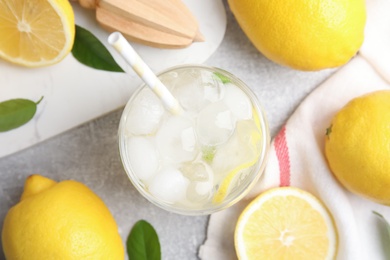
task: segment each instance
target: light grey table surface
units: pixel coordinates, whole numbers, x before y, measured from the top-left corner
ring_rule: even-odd
[[[122,110],[120,109],[93,121],[89,122],[30,148],[0,159],[0,221],[1,227],[8,209],[18,202],[23,186],[25,178],[31,174],[38,173],[57,180],[72,179],[82,182],[88,186],[103,199],[117,222],[124,242],[133,224],[140,219],[145,219],[153,225],[159,235],[163,259],[198,259],[197,253],[199,246],[205,241],[209,216],[183,216],[167,212],[154,206],[140,195],[129,181],[123,169],[119,156],[117,140],[117,130]],[[243,80],[256,94],[263,106],[267,116],[272,137],[274,136],[303,99],[317,86],[332,74],[335,70],[326,70],[318,72],[300,72],[274,64],[257,51],[240,28],[225,1],[228,22],[225,36],[221,45],[205,64],[222,68],[234,74]],[[0,248],[0,259],[4,259],[1,246]]]

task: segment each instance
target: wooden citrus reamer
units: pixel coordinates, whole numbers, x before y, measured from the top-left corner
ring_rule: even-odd
[[[204,37],[199,30],[199,26],[196,19],[191,12],[181,0],[77,0],[82,7],[90,9],[96,9],[96,19],[103,28],[111,32],[115,31],[119,31],[128,39],[132,41],[151,46],[161,48],[181,48],[186,47],[197,41],[204,41]]]

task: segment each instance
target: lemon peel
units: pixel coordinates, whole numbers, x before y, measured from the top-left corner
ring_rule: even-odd
[[[300,70],[311,71],[341,66],[346,63],[356,54],[363,42],[366,19],[366,9],[364,0],[357,0],[353,1],[347,0],[287,0],[244,0],[228,0],[229,6],[240,26],[253,44],[267,58],[279,64]]]
[[[55,181],[40,175],[36,174],[32,175],[31,175],[26,179],[24,189],[20,199],[21,201],[27,198],[44,191],[53,186],[58,182],[55,182]]]
[[[26,180],[25,191],[21,201],[9,210],[4,221],[2,233],[2,243],[4,253],[7,259],[33,260],[52,259],[61,259],[65,260],[78,259],[103,259],[124,260],[124,249],[117,225],[109,210],[101,199],[82,183],[70,180],[56,182],[39,175],[33,175]]]
[[[330,124],[332,128],[325,137],[325,154],[330,170],[342,185],[350,191],[356,194],[381,204],[390,205],[390,174],[390,160],[387,158],[390,153],[389,123],[390,121],[390,90],[379,90],[355,98],[351,100],[335,114]]]

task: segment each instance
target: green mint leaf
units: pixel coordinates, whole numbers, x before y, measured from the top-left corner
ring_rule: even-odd
[[[0,103],[0,132],[3,132],[11,130],[21,126],[25,124],[31,120],[35,114],[37,109],[37,106],[43,98],[42,96],[39,101],[35,102],[25,99],[13,99],[5,101]]]
[[[160,244],[158,236],[154,228],[149,223],[144,220],[140,220],[133,226],[127,239],[127,252],[130,260],[161,260],[161,255]]]
[[[119,72],[124,72],[122,68],[118,65],[110,53],[102,43],[92,33],[85,29],[77,25],[76,26],[76,32],[74,44],[72,49],[72,53],[75,58],[81,63],[92,68],[108,71]]]
[[[207,146],[206,146],[202,148],[202,159],[206,162],[210,164],[211,164],[213,160],[215,155],[216,149],[215,147]]]
[[[230,83],[231,81],[229,78],[222,74],[218,72],[214,72],[214,75],[221,80],[223,84]]]
[[[388,221],[387,223],[387,221],[380,213],[373,211],[373,213],[380,217],[385,224],[386,226],[386,228],[388,232],[389,237],[390,239],[390,225]]]

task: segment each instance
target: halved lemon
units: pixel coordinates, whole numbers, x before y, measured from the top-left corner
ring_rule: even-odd
[[[31,67],[38,67],[45,66],[57,63],[63,59],[71,50],[73,45],[75,34],[75,26],[73,10],[68,0],[0,0],[0,57],[8,61],[21,65]]]
[[[283,187],[271,189],[261,194],[248,205],[241,214],[238,220],[235,231],[235,248],[239,259],[271,259],[276,260],[281,259],[292,260],[297,259],[301,260],[324,259],[334,259],[337,252],[337,232],[332,217],[326,208],[316,197],[305,191],[291,187]]]

